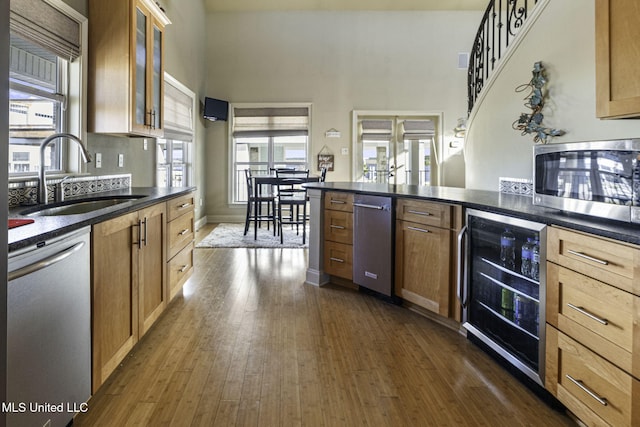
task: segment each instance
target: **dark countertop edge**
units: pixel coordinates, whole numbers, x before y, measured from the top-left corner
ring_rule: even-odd
[[[476,190],[453,187],[422,187],[414,185],[398,185],[343,182],[305,183],[306,188],[328,191],[348,192],[369,195],[379,195],[435,201],[447,203],[458,204],[466,208],[479,210],[507,215],[549,225],[555,225],[636,245],[640,245],[640,226],[635,224],[566,212],[533,204],[532,197],[528,196],[502,193],[496,191]]]
[[[8,251],[10,252],[20,249],[54,238],[81,228],[111,219],[194,191],[197,187],[166,188],[158,187],[130,187],[132,188],[90,194],[75,198],[70,198],[66,200],[81,200],[95,198],[120,197],[128,195],[136,195],[144,197],[84,214],[70,215],[30,217],[19,214],[30,207],[24,206],[9,209],[9,218],[28,218],[35,219],[34,223],[17,227],[8,230]]]

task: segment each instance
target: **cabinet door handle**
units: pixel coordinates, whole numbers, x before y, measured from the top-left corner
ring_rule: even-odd
[[[567,302],[567,306],[574,310],[595,321],[603,325],[608,325],[608,320],[606,319],[601,318],[589,312],[582,307],[573,305],[574,304],[568,303]]]
[[[330,257],[330,260],[333,261],[342,263],[346,262],[343,260],[338,258]]]
[[[188,265],[184,265],[177,271],[181,273],[182,273],[187,270],[189,266]]]
[[[330,227],[331,228],[338,229],[342,230],[346,228],[343,226],[335,225],[331,224]]]
[[[407,229],[420,232],[426,233],[430,233],[430,231],[426,229],[418,228],[419,227],[408,226]]]
[[[133,243],[137,245],[138,245],[138,249],[141,249],[142,247],[142,220],[138,220],[137,224],[132,225],[136,227],[137,227],[137,241]]]
[[[432,214],[428,212],[424,212],[412,210],[408,210],[407,213],[409,213],[424,216],[431,216]]]
[[[181,236],[186,234],[191,230],[187,229],[186,229],[182,230],[182,231],[178,233]]]
[[[581,380],[577,380],[572,377],[568,374],[565,374],[566,378],[573,382],[573,383],[585,392],[591,397],[600,403],[601,405],[606,406],[608,405],[607,399],[603,397],[598,396],[596,393],[591,390],[586,386],[584,384]]]
[[[463,245],[463,241],[467,231],[467,226],[463,226],[458,234],[457,239],[458,248],[457,253],[457,273],[458,277],[457,284],[457,296],[460,303],[465,310],[467,306],[466,298],[463,295],[463,288],[466,288],[465,284],[466,280],[464,276],[466,272],[465,273],[464,264],[465,262],[464,257],[465,253]]]
[[[142,221],[144,225],[144,237],[143,242],[144,240],[144,246],[147,246],[148,235],[147,218],[145,217],[143,221]]]
[[[571,250],[568,250],[568,254],[569,253],[576,256],[598,263],[602,265],[608,265],[609,263],[608,261],[599,259],[594,257],[592,257],[583,253]]]

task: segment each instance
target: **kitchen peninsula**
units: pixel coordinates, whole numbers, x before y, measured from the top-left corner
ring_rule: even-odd
[[[579,418],[589,424],[637,425],[640,419],[640,370],[640,233],[637,225],[567,213],[534,205],[528,196],[455,188],[337,182],[331,183],[307,184],[311,208],[311,223],[307,283],[319,286],[331,282],[348,285],[355,274],[345,266],[364,248],[357,247],[357,239],[342,244],[344,257],[328,252],[335,244],[329,234],[335,228],[343,234],[356,219],[344,215],[339,222],[334,222],[332,202],[337,202],[343,212],[353,212],[347,205],[358,195],[389,197],[393,200],[391,212],[395,214],[395,261],[394,296],[396,300],[453,328],[468,327],[462,308],[468,304],[467,281],[479,280],[466,271],[468,245],[464,244],[465,224],[463,210],[488,212],[494,219],[506,218],[503,230],[507,231],[520,220],[540,224],[541,279],[538,286],[534,281],[536,303],[539,307],[540,323],[536,317],[533,332],[526,332],[519,322],[515,300],[525,295],[512,278],[521,275],[500,265],[489,258],[482,258],[483,268],[497,271],[497,280],[482,272],[478,274],[502,288],[502,312],[499,297],[496,309],[480,302],[492,316],[512,330],[522,330],[535,338],[536,353],[540,352],[538,383]],[[422,296],[404,290],[403,275],[408,269],[413,276],[413,288],[421,290]],[[416,259],[408,267],[402,256],[408,249]],[[404,243],[405,228],[415,231],[408,244]],[[488,346],[503,357],[508,350]],[[479,286],[479,299],[492,298],[482,294],[486,286]],[[517,295],[506,307],[504,295]],[[493,238],[493,244],[500,248],[500,238]],[[333,269],[332,263],[340,264],[341,270]],[[440,269],[448,270],[449,275],[437,273]],[[518,362],[504,358],[517,367]],[[443,287],[442,277],[449,278]],[[377,234],[385,230],[368,230]]]

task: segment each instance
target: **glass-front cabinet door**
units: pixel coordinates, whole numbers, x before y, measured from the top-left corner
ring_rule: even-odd
[[[134,38],[135,46],[135,57],[133,99],[133,127],[135,132],[152,136],[162,136],[163,132],[162,119],[163,80],[163,51],[162,47],[163,39],[163,27],[156,21],[148,10],[141,4],[137,4],[136,9]]]

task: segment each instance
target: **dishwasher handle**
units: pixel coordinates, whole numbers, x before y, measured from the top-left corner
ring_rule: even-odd
[[[12,281],[50,266],[59,262],[67,258],[79,250],[85,245],[84,241],[77,243],[74,245],[55,254],[36,262],[8,273],[8,281]]]
[[[367,204],[359,203],[353,203],[353,206],[358,207],[370,209],[381,210],[383,210],[385,206]]]

